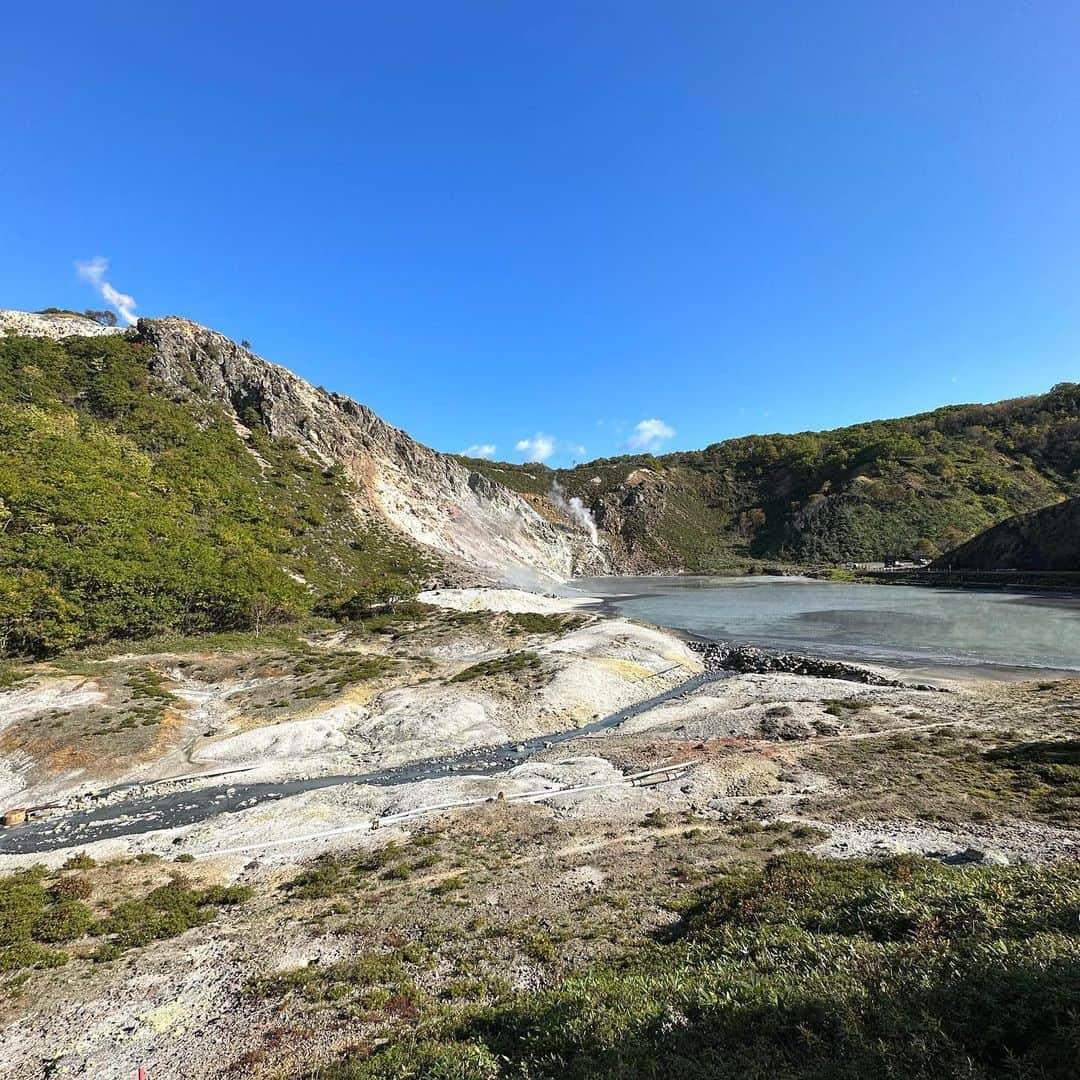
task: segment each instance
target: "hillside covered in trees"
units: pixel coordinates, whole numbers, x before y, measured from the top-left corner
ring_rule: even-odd
[[[564,512],[575,495],[592,514],[617,572],[665,569],[704,571],[776,562],[832,564],[909,552],[935,557],[1006,518],[1080,495],[1080,384],[1062,384],[1046,395],[985,406],[956,406],[905,419],[873,422],[828,432],[746,437],[691,452],[603,459],[565,471],[464,459],[468,469],[412,441],[353,402],[317,390],[195,324],[150,321],[132,331],[52,338],[9,333],[0,337],[0,655],[47,652],[111,638],[252,628],[318,611],[357,610],[357,596],[405,595],[430,573],[442,555],[409,536],[436,538],[459,560],[513,560],[569,571],[573,545],[600,555]],[[185,349],[201,350],[201,367],[186,366]],[[152,371],[155,355],[170,373],[165,379]]]
[[[1072,499],[1038,511],[1013,517],[980,534],[940,559],[936,565],[943,569],[979,570],[1080,571],[1080,499]]]
[[[240,424],[197,383],[167,392],[148,375],[149,349],[134,330],[124,334],[60,339],[0,335],[0,655],[49,652],[73,645],[171,631],[188,633],[252,628],[354,600],[358,591],[379,595],[408,591],[431,565],[425,556],[352,511],[353,492],[340,467],[325,468],[286,441],[269,437],[254,410]]]
[[[1047,394],[986,405],[958,405],[906,418],[870,422],[832,431],[752,436],[717,443],[699,451],[602,459],[567,470],[470,460],[469,465],[518,490],[542,495],[557,480],[570,496],[580,496],[626,570],[679,569],[706,571],[755,562],[833,563],[878,560],[889,554],[917,554],[934,558],[1001,520],[1080,494],[1080,384],[1060,384]]]

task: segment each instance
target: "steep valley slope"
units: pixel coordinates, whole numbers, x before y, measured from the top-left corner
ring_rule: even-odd
[[[902,419],[874,421],[830,431],[750,436],[717,443],[699,451],[602,459],[563,470],[469,459],[469,466],[508,486],[539,496],[556,481],[590,510],[618,565],[626,571],[685,570],[704,572],[754,564],[835,564],[847,561],[878,561],[890,554],[916,554],[932,558],[1014,514],[1032,511],[1080,493],[1080,384],[1065,383],[1042,395],[986,405],[957,405]]]
[[[726,570],[738,567],[876,561],[891,553],[936,556],[1014,514],[1037,510],[1080,493],[1080,384],[1062,384],[1045,395],[988,405],[955,406],[912,417],[816,433],[746,437],[687,452],[603,459],[567,470],[465,459],[426,448],[348,397],[325,391],[207,328],[182,318],[143,319],[131,330],[105,327],[74,313],[0,312],[0,568],[6,570],[0,602],[0,654],[42,653],[116,637],[258,627],[309,612],[332,614],[359,596],[403,596],[428,583],[509,583],[548,588],[575,574]],[[588,516],[571,512],[567,499],[579,499]]]
[[[611,562],[587,531],[549,506],[544,517],[521,495],[413,440],[352,400],[317,388],[213,331],[181,318],[147,319],[119,334],[81,317],[5,312],[0,314],[0,566],[5,571],[0,599],[0,654],[39,653],[116,637],[254,627],[347,602],[357,591],[406,594],[436,577],[553,584],[577,572],[605,572]]]
[[[1070,499],[1034,512],[1010,518],[982,533],[945,555],[935,564],[937,568],[948,570],[1080,571],[1080,499]]]

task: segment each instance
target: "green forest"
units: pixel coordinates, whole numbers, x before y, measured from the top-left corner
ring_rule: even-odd
[[[557,472],[540,465],[514,465],[468,459],[471,466],[518,490],[545,493],[555,480],[590,507],[601,529],[617,534],[639,564],[706,571],[758,560],[806,564],[880,560],[891,553],[935,557],[1011,515],[1038,509],[1080,493],[1080,384],[1061,384],[1046,394],[988,405],[959,405],[901,419],[875,421],[829,431],[750,436],[717,443],[699,451],[602,459]]]
[[[430,567],[405,545],[362,524],[350,505],[350,486],[339,467],[324,468],[286,443],[268,438],[254,413],[240,427],[195,384],[169,397],[151,383],[147,349],[133,331],[123,335],[53,340],[14,336],[0,337],[0,655],[42,654],[117,638],[260,627],[320,610],[331,612],[357,598],[406,595]]]

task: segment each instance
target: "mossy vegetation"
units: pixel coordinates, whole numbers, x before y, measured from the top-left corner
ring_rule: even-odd
[[[72,952],[57,945],[79,946],[84,956],[88,946],[97,945],[91,956],[97,961],[112,959],[128,949],[178,935],[188,929],[211,921],[220,908],[239,904],[251,897],[251,889],[241,886],[195,888],[179,876],[139,897],[113,900],[107,891],[99,891],[86,875],[69,873],[52,874],[41,866],[0,877],[0,972],[62,966],[70,961]],[[96,864],[85,856],[69,859],[64,869],[89,870]]]
[[[1076,866],[951,869],[918,857],[831,862],[795,853],[776,857],[763,869],[732,872],[696,894],[673,931],[629,949],[618,961],[593,964],[534,992],[488,985],[482,998],[433,999],[418,990],[413,968],[397,954],[362,960],[361,969],[302,969],[277,989],[369,1007],[380,1002],[389,1039],[349,1054],[321,1077],[356,1080],[451,1077],[467,1080],[657,1077],[767,1080],[852,1080],[885,1075],[903,1080],[936,1076],[1065,1080],[1074,1074],[1080,1028],[1075,1003],[1080,993],[1080,870]],[[538,939],[534,950],[549,954],[550,939]]]
[[[107,337],[53,340],[13,336],[0,339],[0,655],[43,654],[110,639],[239,630],[260,633],[272,623],[298,618],[316,608],[342,607],[358,594],[368,605],[406,596],[431,565],[406,545],[363,526],[351,511],[349,486],[340,469],[327,469],[264,431],[256,413],[242,429],[193,381],[189,392],[162,393],[148,372],[149,349],[131,332]]]
[[[506,675],[513,675],[525,672],[538,673],[542,668],[542,662],[537,653],[526,650],[487,660],[471,666],[457,673],[448,680],[451,683],[467,682],[482,678]]]
[[[508,615],[509,629],[510,634],[531,634],[538,635],[563,634],[579,628],[587,621],[583,616],[568,614],[548,614],[533,612],[521,612]]]
[[[946,726],[922,732],[838,743],[807,756],[806,764],[836,780],[840,793],[824,797],[817,811],[830,819],[870,818],[942,821],[1030,819],[1056,825],[1080,827],[1080,741],[1052,738],[1018,741],[1015,737],[981,738],[971,732]]]

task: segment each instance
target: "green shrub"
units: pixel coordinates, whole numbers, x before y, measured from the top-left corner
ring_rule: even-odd
[[[459,672],[449,679],[450,683],[466,682],[480,678],[518,673],[524,671],[538,672],[542,666],[539,656],[532,651],[522,651],[478,663]]]
[[[62,877],[51,885],[48,890],[50,896],[57,899],[85,899],[92,895],[94,888],[92,883],[84,875],[74,874],[69,874]]]
[[[501,1080],[621,1080],[633,1077],[697,1080],[857,1080],[880,1076],[898,1080],[963,1077],[967,1080],[1073,1080],[1080,1041],[1080,865],[954,869],[920,858],[827,861],[789,853],[772,860],[765,869],[735,872],[705,888],[675,934],[637,947],[617,961],[597,964],[537,992],[501,992],[490,1005],[442,1006],[422,1023],[426,1041],[401,1043],[343,1060],[330,1077],[375,1079],[425,1075],[426,1062],[447,1063],[448,1076],[471,1076],[472,1063]]]
[[[111,959],[125,949],[175,935],[212,919],[218,908],[240,904],[253,894],[248,886],[216,886],[196,890],[177,880],[153,890],[144,897],[120,902],[103,918],[97,918],[90,906],[83,902],[95,889],[83,875],[64,875],[45,887],[46,869],[37,867],[0,878],[0,970],[11,971],[26,967],[53,966],[67,962],[68,955],[45,947],[56,943],[77,941],[85,937],[110,938],[100,944],[93,955],[95,960]]]
[[[371,1061],[345,1062],[323,1074],[326,1080],[496,1080],[504,1075],[498,1060],[486,1046],[479,1042],[467,1043],[423,1041],[418,1043],[406,1043],[390,1048]]]
[[[216,886],[201,890],[193,889],[179,880],[156,888],[142,899],[125,901],[117,905],[94,928],[95,935],[109,938],[111,944],[126,948],[145,945],[152,941],[174,937],[193,927],[212,921],[217,907],[241,903],[251,896],[253,890],[245,886]]]
[[[94,920],[93,914],[90,908],[79,900],[69,899],[61,899],[45,907],[40,917],[36,920],[32,929],[32,936],[37,942],[56,943],[76,940],[85,935]]]
[[[326,475],[292,446],[252,429],[261,465],[225,410],[191,376],[191,393],[165,396],[149,377],[149,351],[132,333],[104,338],[0,338],[0,602],[0,639],[7,655],[40,654],[117,638],[239,630],[263,632],[273,624],[295,618],[360,581],[375,591],[391,581],[407,592],[432,566],[430,558],[349,513],[350,485],[339,470]]]
[[[0,948],[0,972],[9,972],[32,968],[49,968],[62,966],[69,962],[70,957],[66,952],[48,948],[31,941],[22,941],[16,944]]]
[[[521,612],[508,615],[509,627],[512,633],[546,634],[563,633],[580,627],[586,620],[580,616],[565,614],[547,614],[532,612]]]

